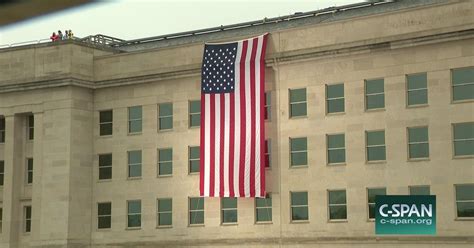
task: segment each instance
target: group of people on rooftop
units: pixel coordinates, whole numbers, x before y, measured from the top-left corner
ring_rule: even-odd
[[[74,35],[70,28],[69,30],[65,30],[65,34],[63,34],[59,29],[57,35],[54,31],[52,34],[50,38],[52,41],[53,42],[60,40],[73,39]]]

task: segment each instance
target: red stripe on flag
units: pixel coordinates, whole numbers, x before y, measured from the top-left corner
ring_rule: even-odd
[[[210,171],[209,196],[214,196],[215,178],[215,125],[215,94],[210,94],[210,107],[211,113],[209,113],[210,117],[210,167]]]
[[[230,198],[235,196],[234,189],[234,142],[235,128],[234,130],[235,120],[235,104],[234,93],[230,93],[230,121],[229,142],[229,194]]]
[[[241,124],[240,122],[241,128],[240,146],[239,175],[239,196],[241,197],[245,196],[244,186],[245,182],[245,176],[244,178],[245,170],[245,159],[246,137],[246,129],[245,125],[246,121],[246,115],[247,109],[246,111],[245,84],[245,64],[246,56],[248,45],[248,40],[244,40],[242,46],[242,53],[240,63],[240,80],[239,84],[240,90],[240,102]]]
[[[204,176],[205,170],[204,161],[205,135],[205,115],[206,117],[205,108],[205,94],[201,94],[201,110],[200,131],[200,196],[204,196]]]
[[[225,132],[224,128],[225,118],[225,94],[220,94],[220,110],[216,110],[221,112],[220,113],[220,149],[220,161],[220,175],[219,196],[222,197],[224,196],[224,140]]]
[[[256,132],[256,93],[255,70],[255,59],[257,50],[258,42],[258,38],[253,38],[253,46],[251,55],[250,66],[250,94],[251,100],[250,98],[251,103],[250,107],[251,121],[251,147],[250,152],[251,150],[250,157],[250,196],[255,196],[255,158],[256,136],[255,138]]]

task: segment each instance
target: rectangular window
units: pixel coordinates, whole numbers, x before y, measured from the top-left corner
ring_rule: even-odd
[[[132,107],[129,107],[128,110],[128,132],[131,133],[141,133],[142,131],[142,106],[136,106]]]
[[[141,177],[142,173],[142,152],[141,150],[138,150],[134,151],[129,151],[128,154],[128,177],[130,178],[137,177]]]
[[[265,149],[264,151],[265,165],[266,168],[269,168],[271,164],[271,141],[272,140],[269,139],[265,140]]]
[[[3,209],[4,208],[0,207],[0,233],[4,232],[3,231]]]
[[[169,130],[173,128],[173,104],[171,103],[161,103],[163,104],[159,104],[159,114],[158,121],[159,127],[158,125],[159,130]]]
[[[290,118],[292,117],[305,116],[307,115],[307,111],[306,88],[301,88],[303,89],[290,89],[289,91],[290,105]]]
[[[344,89],[344,85],[342,82],[341,84],[327,85],[326,86],[326,110],[328,114],[333,113],[340,113],[345,111]]]
[[[113,179],[112,178],[112,154],[103,154],[99,155],[99,180]]]
[[[409,194],[412,195],[430,195],[430,186],[409,186]]]
[[[428,131],[428,127],[414,127],[412,128],[408,128],[408,143],[409,155],[409,159],[419,159],[428,158],[429,156],[429,152]]]
[[[308,209],[308,196],[307,192],[290,192],[291,200],[291,221],[305,221],[309,220]]]
[[[290,164],[292,167],[301,166],[307,165],[307,139],[308,138],[305,137],[301,138],[290,138]]]
[[[27,167],[26,180],[27,184],[32,184],[33,182],[33,158],[28,158],[27,161]]]
[[[466,100],[470,100],[474,99],[474,67],[470,67],[466,68],[453,69],[451,72],[452,80],[452,88],[453,86],[452,92],[453,102]]]
[[[24,232],[28,233],[31,232],[31,223],[32,211],[32,207],[30,206],[24,206]]]
[[[113,111],[111,110],[108,110],[104,111],[100,111],[99,114],[99,126],[100,136],[103,136],[112,135],[113,131]]]
[[[474,122],[469,123],[459,123],[453,125],[453,133],[454,139],[453,143],[454,147],[454,157],[470,156],[474,156]]]
[[[460,218],[474,218],[474,184],[465,184],[463,185],[455,185],[456,197],[457,217]]]
[[[5,141],[5,118],[1,117],[0,118],[0,143],[4,143]]]
[[[378,195],[386,195],[386,188],[370,188],[367,190],[368,198],[368,215],[370,220],[373,220],[375,217],[375,197]]]
[[[255,198],[256,214],[256,222],[259,223],[272,222],[272,198],[270,194],[266,194],[265,198]]]
[[[366,110],[378,109],[382,109],[385,107],[384,86],[384,79],[377,79],[373,80],[365,80],[365,84],[366,106]]]
[[[329,220],[346,220],[347,218],[347,205],[346,194],[346,190],[329,190],[328,193],[328,203]]]
[[[157,222],[158,226],[172,226],[172,201],[171,197],[166,199],[158,199],[157,202]]]
[[[107,202],[103,203],[98,203],[98,223],[97,225],[98,229],[106,229],[111,228],[111,202]]]
[[[271,118],[271,92],[265,92],[265,99],[264,114],[265,120],[270,120]]]
[[[204,223],[204,197],[193,197],[189,198],[189,225],[203,225]]]
[[[385,161],[386,159],[385,135],[385,130],[381,130],[379,131],[366,131],[366,151],[367,161]]]
[[[193,147],[189,147],[189,173],[198,173],[200,170],[200,146],[197,146]]]
[[[28,140],[33,140],[34,138],[34,116],[32,115],[28,115]]]
[[[3,186],[4,184],[4,161],[0,161],[0,186]]]
[[[407,105],[410,106],[423,105],[428,103],[428,99],[427,78],[427,73],[420,73],[416,74],[406,75],[407,85]]]
[[[159,176],[172,175],[173,170],[172,161],[172,150],[171,148],[167,148],[165,149],[158,149],[158,174]]]
[[[139,200],[133,200],[131,201],[127,201],[127,227],[132,228],[142,227],[141,226],[141,201]]]
[[[200,126],[201,112],[201,101],[199,100],[195,100],[197,101],[190,101],[189,104],[189,127],[198,127]]]
[[[332,164],[345,163],[345,135],[343,134],[336,134],[332,135],[327,135],[327,148],[328,164]]]
[[[237,205],[237,198],[233,197],[229,198],[228,197],[224,198],[221,198],[221,212],[222,224],[237,223],[238,218]]]

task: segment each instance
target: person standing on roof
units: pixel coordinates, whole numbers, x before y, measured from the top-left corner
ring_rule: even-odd
[[[63,37],[63,40],[65,40],[69,38],[68,35],[69,37],[68,32],[68,30],[65,30],[65,33]]]
[[[71,30],[72,29],[69,29],[68,36],[69,39],[73,39],[74,36]]]
[[[63,39],[63,35],[61,31],[59,30],[58,29],[58,34],[59,40],[62,40]]]
[[[53,32],[50,38],[52,42],[54,42],[58,40],[59,36],[55,34],[57,33]]]

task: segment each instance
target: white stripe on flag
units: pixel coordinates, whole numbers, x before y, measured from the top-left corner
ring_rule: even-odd
[[[250,63],[253,45],[253,39],[248,39],[248,46],[245,64],[245,101],[246,121],[245,126],[246,130],[245,143],[245,163],[244,186],[244,192],[246,197],[250,195],[250,164],[251,134],[252,110],[251,101],[252,95],[251,97],[250,70]]]
[[[205,119],[205,137],[204,164],[204,169],[205,173],[204,178],[204,196],[209,196],[210,182],[210,113],[210,94],[205,94],[205,114],[206,112]]]
[[[235,197],[240,197],[239,190],[239,175],[240,169],[239,171],[240,163],[240,144],[241,146],[240,138],[241,134],[240,125],[241,125],[240,112],[240,62],[242,54],[242,42],[238,42],[236,57],[236,60],[234,64],[235,80],[234,100],[235,102],[234,106],[235,110],[234,117],[235,121],[234,122],[234,128],[235,132],[234,137],[234,162],[233,160],[234,166],[234,193]]]

